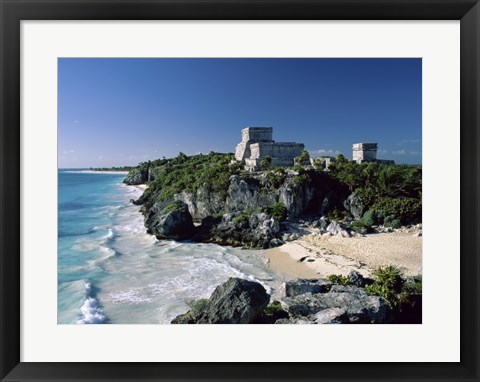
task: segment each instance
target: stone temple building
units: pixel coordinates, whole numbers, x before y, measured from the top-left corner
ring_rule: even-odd
[[[353,151],[353,161],[358,163],[367,162],[376,162],[377,147],[377,143],[357,143],[353,145],[352,149]]]
[[[271,158],[271,166],[292,166],[294,163],[294,159],[300,155],[304,149],[304,144],[291,142],[276,142],[272,140],[273,131],[273,127],[247,127],[242,130],[242,141],[237,146],[235,156],[236,160],[243,162],[246,170],[253,171],[257,170],[260,166],[261,160],[267,156]]]
[[[358,163],[367,162],[375,162],[389,164],[394,164],[394,160],[381,160],[376,158],[377,152],[377,143],[357,143],[352,146],[353,153],[352,160]]]

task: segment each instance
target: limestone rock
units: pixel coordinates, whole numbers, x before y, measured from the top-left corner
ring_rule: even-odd
[[[320,229],[320,232],[323,233],[325,232],[329,224],[328,220],[324,217],[321,217],[321,218],[313,222],[312,227],[312,228],[316,228]]]
[[[270,241],[269,246],[271,248],[277,247],[283,245],[284,243],[283,241],[277,238],[275,238]]]
[[[168,239],[181,240],[186,239],[192,236],[195,229],[192,218],[189,212],[188,207],[185,203],[178,201],[166,205],[163,203],[157,202],[148,212],[145,222],[148,233],[153,234],[159,239]]]
[[[194,193],[189,193],[184,191],[178,194],[174,195],[174,199],[181,201],[187,204],[190,213],[195,221],[199,221],[208,216],[216,214],[224,208],[225,204],[225,200],[220,194],[210,191],[208,187],[201,187]]]
[[[282,300],[285,305],[286,305],[288,312],[295,316],[309,316],[318,312],[325,309],[330,308],[327,304],[320,300],[310,293],[307,293],[293,297],[287,297]]]
[[[329,308],[321,311],[315,314],[315,323],[320,324],[340,324],[349,323],[348,315],[346,310],[342,308]]]
[[[266,248],[283,244],[278,238],[280,234],[280,227],[279,222],[267,214],[254,212],[249,218],[241,213],[224,214],[219,223],[207,225],[204,219],[200,228],[202,241],[213,242],[223,245],[242,246],[256,248]]]
[[[363,288],[365,286],[373,283],[373,280],[365,278],[360,273],[355,271],[352,271],[348,274],[348,278],[351,285]]]
[[[260,316],[270,300],[270,296],[266,292],[263,286],[259,283],[237,278],[229,278],[226,282],[217,287],[209,299],[202,311],[197,314],[191,311],[174,319],[171,323],[221,324],[245,324],[252,323]]]
[[[341,224],[336,221],[332,221],[327,227],[326,229],[327,233],[329,233],[332,235],[339,235],[343,237],[350,237],[350,233],[345,229],[343,228]]]
[[[197,317],[195,312],[191,310],[183,314],[179,315],[172,320],[170,324],[195,324],[197,320]]]
[[[275,321],[275,324],[301,324],[299,325],[305,324],[309,325],[310,324],[315,324],[315,322],[306,318],[302,317],[292,317],[290,318],[283,318]]]
[[[349,323],[386,323],[389,310],[388,302],[381,297],[367,295],[363,289],[353,286],[347,286],[333,285],[329,293],[314,294],[308,293],[292,297],[287,297],[282,300],[288,311],[294,316],[298,316],[311,317],[322,311],[329,309],[336,308],[344,310]],[[322,322],[331,316],[332,312],[321,315],[316,318],[311,318],[314,320],[320,319]]]
[[[363,202],[361,198],[354,193],[352,193],[344,202],[344,206],[346,210],[350,212],[353,217],[358,220],[359,219],[363,216],[364,210]]]
[[[302,294],[309,293],[315,294],[318,293],[324,293],[329,291],[331,286],[333,285],[332,282],[322,279],[298,279],[285,282],[285,295],[288,297],[294,297]]]
[[[128,173],[126,177],[123,181],[123,183],[130,185],[137,185],[146,183],[148,180],[148,168],[140,169],[138,168],[134,168]]]
[[[348,286],[334,285],[328,294],[317,295],[324,300],[321,300],[330,307],[342,308],[346,310],[350,323],[386,323],[388,310],[389,309],[387,301],[381,297],[377,296],[369,296],[364,290],[364,289],[353,286]]]

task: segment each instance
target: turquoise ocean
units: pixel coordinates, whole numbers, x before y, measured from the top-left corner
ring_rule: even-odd
[[[125,174],[115,173],[94,173],[76,170],[58,170],[58,324],[167,324],[176,316],[187,311],[192,301],[199,298],[208,298],[215,288],[230,277],[238,277],[258,281],[275,297],[279,292],[283,279],[268,268],[265,260],[258,251],[248,251],[208,244],[159,240],[146,233],[139,207],[129,203],[130,199],[137,199],[143,193],[139,188],[122,184]]]

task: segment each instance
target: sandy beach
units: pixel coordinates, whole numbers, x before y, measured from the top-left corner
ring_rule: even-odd
[[[421,272],[422,262],[422,237],[417,236],[409,230],[404,230],[388,233],[380,233],[346,238],[339,236],[323,236],[316,234],[308,234],[295,241],[289,242],[279,247],[266,250],[263,255],[268,259],[268,265],[271,269],[283,273],[290,278],[305,278],[324,277],[330,274],[336,274],[347,275],[350,271],[354,270],[368,277],[377,267],[385,265],[395,265],[406,275],[416,275]]]

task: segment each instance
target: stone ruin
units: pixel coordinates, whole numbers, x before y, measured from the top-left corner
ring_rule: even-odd
[[[247,127],[242,130],[242,140],[236,147],[235,158],[243,163],[245,170],[251,171],[255,171],[259,169],[261,160],[267,156],[271,158],[271,167],[276,166],[285,167],[294,165],[295,158],[299,156],[305,148],[304,144],[292,142],[276,142],[272,140],[273,132],[273,127]],[[353,153],[352,160],[357,163],[372,162],[391,164],[396,163],[392,160],[382,160],[376,158],[378,145],[377,143],[355,143],[352,147]],[[331,163],[335,162],[335,158],[331,157],[322,157],[320,158],[310,158],[313,166],[315,160],[320,161],[321,166],[327,171]]]
[[[358,163],[367,162],[376,162],[377,147],[377,143],[357,143],[352,145],[353,155],[353,161]]]
[[[376,158],[377,150],[377,143],[357,143],[352,145],[353,155],[352,159],[357,163],[368,162],[373,162],[389,164],[394,164],[394,160],[382,160]]]
[[[304,144],[292,142],[276,142],[272,139],[273,131],[273,127],[247,127],[242,130],[242,141],[237,146],[235,156],[236,160],[241,161],[245,166],[245,170],[254,171],[260,167],[261,160],[267,156],[271,158],[271,167],[279,166],[284,167],[294,165],[294,159],[300,155],[304,149]]]

